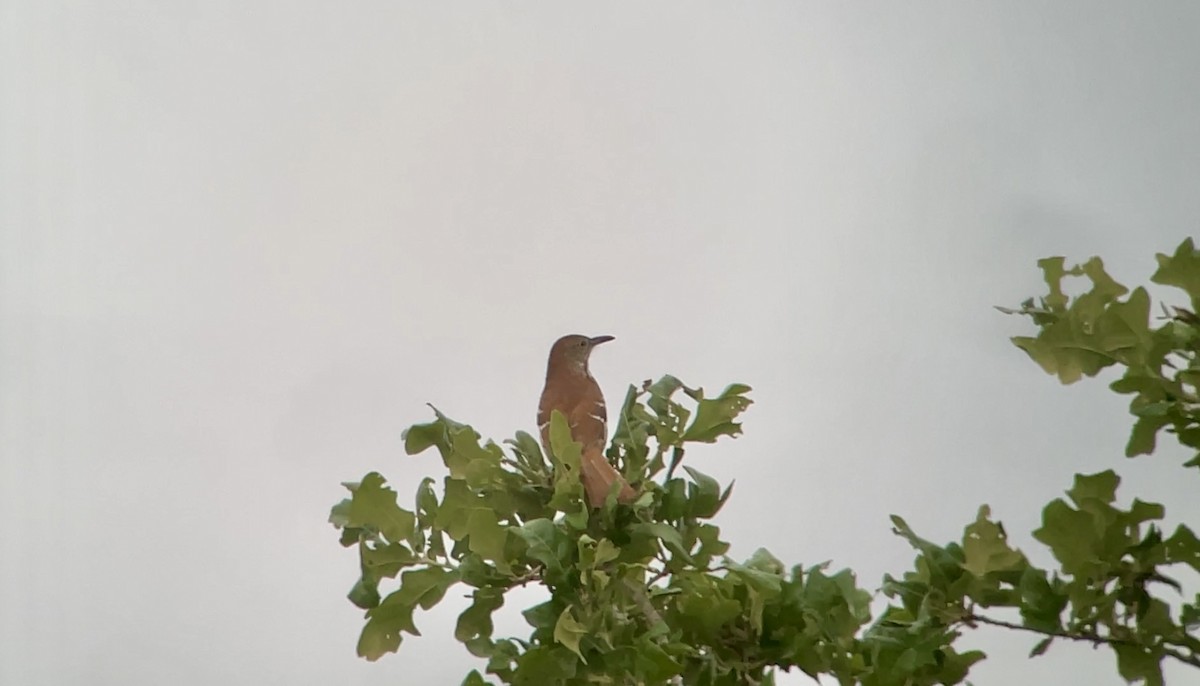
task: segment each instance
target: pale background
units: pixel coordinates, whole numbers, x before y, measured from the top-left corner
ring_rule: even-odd
[[[741,559],[763,545],[788,563],[850,565],[867,588],[910,566],[912,551],[889,531],[888,513],[903,514],[922,535],[949,541],[986,501],[1032,556],[1047,561],[1030,536],[1043,504],[1069,487],[1074,472],[1118,468],[1131,495],[1167,503],[1170,521],[1200,521],[1196,473],[1180,470],[1181,450],[1126,462],[1127,404],[1097,381],[1063,389],[1006,341],[1030,327],[991,308],[1040,292],[1037,257],[1103,255],[1117,277],[1135,285],[1153,273],[1153,252],[1171,251],[1200,221],[1200,3],[631,3],[51,2],[8,0],[0,11],[0,685],[456,684],[475,662],[451,638],[461,592],[417,622],[426,635],[374,665],[353,656],[362,615],[345,598],[357,566],[324,519],[347,481],[380,469],[408,499],[421,476],[439,472],[435,456],[403,457],[400,430],[429,417],[426,400],[497,439],[531,427],[548,344],[561,333],[615,334],[592,365],[612,403],[630,382],[669,372],[714,391],[735,380],[755,387],[744,438],[688,453],[692,465],[738,486],[718,521]],[[1111,652],[1059,644],[1037,661],[1024,658],[1037,638],[982,629],[963,643],[992,653],[972,674],[977,684],[1118,684]],[[1173,671],[1172,683],[1196,683],[1196,672]],[[497,632],[525,630],[509,612]]]

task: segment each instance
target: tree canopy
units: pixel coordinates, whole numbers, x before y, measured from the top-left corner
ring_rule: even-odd
[[[795,669],[851,686],[962,684],[983,652],[956,650],[956,638],[982,624],[1032,633],[1034,657],[1061,640],[1086,641],[1114,652],[1118,673],[1130,683],[1163,684],[1163,662],[1172,660],[1200,669],[1200,593],[1188,598],[1178,573],[1185,567],[1200,573],[1200,541],[1187,525],[1163,529],[1164,506],[1137,498],[1118,498],[1119,477],[1113,469],[1077,475],[1064,497],[1046,504],[1033,538],[1050,550],[1058,566],[1040,569],[1012,544],[985,504],[957,541],[941,544],[925,540],[895,514],[891,526],[916,552],[912,568],[884,578],[878,590],[889,603],[873,618],[871,598],[851,570],[784,563],[762,548],[742,562],[725,556],[730,547],[712,521],[733,490],[683,462],[687,447],[738,436],[740,415],[751,405],[750,386],[734,384],[712,397],[670,375],[628,387],[606,455],[641,493],[635,503],[588,508],[579,479],[580,450],[560,413],[552,417],[550,456],[528,432],[498,444],[434,408],[434,421],[412,426],[403,435],[407,454],[438,450],[446,473],[419,483],[411,509],[399,505],[396,493],[376,471],[345,485],[351,495],[333,507],[330,517],[343,546],[357,548],[360,572],[348,598],[366,613],[357,653],[371,661],[400,649],[404,634],[418,635],[413,612],[432,609],[453,585],[469,587],[473,603],[458,618],[455,635],[480,662],[462,684],[773,684],[776,671]],[[1200,253],[1189,238],[1171,255],[1160,255],[1151,282],[1184,291],[1189,307],[1160,307],[1163,317],[1151,322],[1151,297],[1145,288],[1128,289],[1108,275],[1099,257],[1069,268],[1062,256],[1040,260],[1048,292],[1003,312],[1029,317],[1037,333],[1012,340],[1046,371],[1069,384],[1117,365],[1125,371],[1109,388],[1131,397],[1133,424],[1125,455],[1149,455],[1165,433],[1198,452],[1183,467],[1200,468],[1200,317]],[[493,636],[492,614],[505,603],[506,591],[529,584],[543,585],[550,599],[522,611],[531,631],[525,636]],[[1071,298],[1064,283],[1082,278],[1088,290]]]

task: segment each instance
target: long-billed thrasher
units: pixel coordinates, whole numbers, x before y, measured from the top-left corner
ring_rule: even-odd
[[[568,421],[573,439],[582,444],[580,477],[590,507],[602,506],[613,484],[618,483],[617,500],[627,504],[635,499],[636,493],[603,454],[607,438],[606,425],[606,407],[600,387],[589,372],[588,361],[594,346],[613,340],[613,336],[598,336],[566,335],[553,344],[549,355],[545,385],[539,403],[537,417],[543,447],[549,453],[551,449],[549,433],[552,410],[559,410]]]

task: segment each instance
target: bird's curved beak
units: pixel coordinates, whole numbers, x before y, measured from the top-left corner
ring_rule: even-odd
[[[595,346],[615,339],[615,337],[610,335],[602,335],[600,336],[592,337],[588,340],[591,346]]]

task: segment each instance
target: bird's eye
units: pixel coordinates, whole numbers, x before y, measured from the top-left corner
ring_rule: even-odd
[[[580,345],[581,347],[585,347],[588,345],[588,341],[585,339],[580,341]]]

